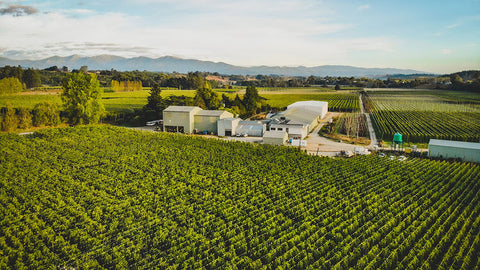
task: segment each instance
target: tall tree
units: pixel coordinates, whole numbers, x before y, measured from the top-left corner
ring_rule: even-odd
[[[203,87],[197,89],[196,94],[194,98],[194,101],[195,105],[200,107],[204,109],[215,110],[219,108],[220,104],[218,94],[212,90],[210,84],[207,82],[205,82]]]
[[[145,109],[154,111],[161,114],[165,106],[164,101],[161,95],[161,89],[159,85],[158,84],[154,84],[147,99],[147,104],[145,105]]]
[[[259,106],[260,98],[258,92],[258,91],[255,86],[248,86],[246,89],[246,93],[243,98],[243,103],[248,113],[255,113],[256,111]]]
[[[61,95],[65,112],[68,119],[69,123],[76,125],[77,124],[82,124],[97,123],[104,112],[104,107],[102,99],[103,92],[99,86],[99,82],[94,74],[90,75],[82,72],[76,73],[68,74],[63,84],[63,91]]]
[[[16,110],[9,104],[11,103],[7,103],[5,108],[4,109],[4,114],[3,119],[1,123],[1,127],[2,131],[12,131],[16,129],[18,124],[18,119],[15,114],[16,114]]]
[[[23,89],[22,83],[20,82],[18,78],[14,77],[10,77],[8,78],[4,78],[0,80],[0,96],[1,94],[5,94],[21,92]]]
[[[31,68],[28,69],[23,72],[23,81],[28,89],[37,87],[41,86],[41,80],[38,71]]]

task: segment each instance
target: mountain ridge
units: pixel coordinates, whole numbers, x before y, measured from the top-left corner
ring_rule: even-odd
[[[338,76],[369,77],[375,77],[396,74],[412,74],[425,73],[427,72],[409,69],[387,68],[369,68],[341,65],[325,65],[309,67],[303,66],[268,66],[264,65],[258,66],[237,66],[222,62],[205,61],[194,59],[187,59],[170,56],[165,56],[156,58],[152,58],[143,56],[130,58],[106,54],[88,57],[75,54],[68,56],[54,56],[38,60],[16,60],[3,57],[0,57],[0,66],[11,65],[15,66],[19,65],[25,68],[31,68],[44,69],[53,66],[61,67],[66,66],[70,69],[78,69],[82,66],[87,66],[91,70],[107,70],[114,69],[120,71],[145,70],[156,72],[174,72],[185,73],[197,71],[204,72],[216,72],[227,75],[267,75],[290,76]]]

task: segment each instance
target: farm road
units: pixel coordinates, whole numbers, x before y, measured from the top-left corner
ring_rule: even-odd
[[[360,95],[359,98],[361,113],[363,113],[365,115],[367,128],[368,128],[371,142],[368,148],[372,149],[374,145],[378,145],[375,132],[373,128],[372,122],[370,116],[370,114],[365,112],[364,105],[362,99],[362,95]]]

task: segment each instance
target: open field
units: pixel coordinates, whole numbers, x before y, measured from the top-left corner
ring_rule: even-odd
[[[271,90],[265,91],[260,90],[259,94],[263,97],[267,98],[267,103],[274,107],[284,107],[296,101],[315,100],[330,101],[329,107],[333,110],[343,111],[358,110],[358,93],[347,91],[338,91],[340,92],[320,90],[316,88],[295,88],[287,90],[283,88],[276,91]],[[121,111],[130,110],[143,107],[147,103],[147,99],[149,92],[147,89],[142,91],[128,92],[107,92],[103,94],[103,98],[105,107],[108,111]],[[25,92],[18,94],[6,95],[0,96],[0,107],[5,105],[7,101],[14,107],[22,107],[32,108],[38,103],[46,101],[61,104],[61,100],[58,92],[48,92],[39,91],[35,92]],[[191,97],[195,96],[195,90],[169,90],[162,90],[162,96],[179,95],[183,95]],[[236,94],[243,95],[245,91],[236,89],[216,89],[220,96],[224,93],[231,98],[234,98]]]
[[[412,159],[402,162],[374,156],[361,156],[346,160],[309,156],[295,148],[266,146],[171,134],[144,132],[108,126],[81,127],[43,130],[31,136],[24,137],[13,134],[0,134],[0,253],[0,269],[50,269],[59,267],[123,269],[192,269],[196,268],[219,269],[229,268],[246,269],[417,269],[426,268],[479,269],[480,245],[480,168],[477,164]]]
[[[103,94],[103,99],[105,107],[107,111],[122,111],[142,108],[147,102],[147,98],[150,92],[144,89],[143,91],[127,92],[107,92]],[[14,107],[24,107],[33,109],[36,104],[47,101],[61,105],[61,99],[58,91],[50,92],[37,91],[35,92],[23,92],[18,94],[6,95],[0,95],[0,107],[4,106],[8,102]],[[179,95],[183,95],[192,97],[196,94],[194,90],[162,90],[162,96]]]

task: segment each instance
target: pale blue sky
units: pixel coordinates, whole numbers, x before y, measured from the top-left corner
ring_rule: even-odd
[[[87,55],[110,54],[128,57],[140,56],[157,57],[168,55],[186,58],[224,62],[240,66],[269,65],[291,66],[346,65],[366,67],[384,67],[409,68],[428,72],[447,73],[471,69],[480,69],[480,0],[434,1],[389,1],[370,1],[258,0],[223,1],[219,0],[119,0],[113,1],[69,0],[0,1],[0,55],[12,58],[23,58],[36,59],[56,55],[64,56],[74,54]]]

